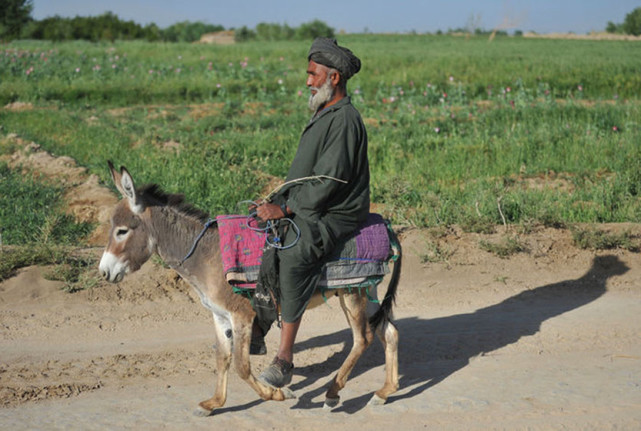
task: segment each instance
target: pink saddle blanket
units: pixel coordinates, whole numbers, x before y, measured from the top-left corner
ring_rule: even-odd
[[[383,218],[378,214],[370,214],[367,220],[357,230],[354,235],[338,245],[323,267],[323,285],[330,287],[337,285],[349,284],[349,280],[361,280],[369,277],[386,275],[389,271],[388,262],[391,252],[388,228]],[[223,268],[227,281],[234,286],[248,288],[254,287],[257,279],[262,259],[263,250],[266,245],[266,234],[258,229],[257,221],[251,217],[239,215],[221,215],[216,218],[219,232]]]

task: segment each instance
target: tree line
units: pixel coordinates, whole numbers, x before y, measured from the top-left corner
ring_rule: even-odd
[[[32,0],[0,0],[0,41],[7,41],[17,39],[29,39],[58,41],[79,40],[97,41],[138,40],[174,42],[192,42],[200,40],[202,34],[224,31],[223,25],[215,25],[198,22],[182,21],[163,29],[153,23],[143,26],[133,21],[122,20],[111,11],[98,16],[66,18],[57,15],[40,20],[36,20],[31,17],[33,6]],[[303,24],[296,28],[286,25],[263,23],[258,24],[255,29],[243,27],[234,31],[236,41],[259,40],[280,40],[309,39],[319,36],[334,37],[334,29],[318,19],[311,22]]]
[[[203,34],[226,30],[223,26],[196,22],[182,21],[163,29],[153,23],[143,26],[133,21],[124,21],[110,11],[98,16],[66,18],[58,16],[49,17],[42,20],[35,20],[30,16],[33,9],[33,0],[0,0],[0,41],[9,41],[15,39],[32,39],[57,41],[74,40],[103,41],[126,40],[138,40],[176,42],[193,42],[199,40]],[[286,24],[260,23],[253,29],[244,26],[238,29],[233,29],[235,40],[239,42],[251,40],[271,41],[280,40],[308,40],[319,36],[334,37],[335,30],[322,21],[316,20],[292,28]],[[612,33],[628,34],[637,36],[641,35],[641,6],[626,15],[623,23],[608,22],[605,31]]]

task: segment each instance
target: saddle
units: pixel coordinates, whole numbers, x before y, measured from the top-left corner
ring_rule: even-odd
[[[385,274],[389,273],[389,261],[395,254],[394,247],[390,239],[391,227],[379,214],[370,213],[368,218],[357,230],[354,235],[339,243],[332,254],[327,259],[323,266],[320,287],[326,289],[354,286],[378,284]],[[238,293],[254,290],[257,281],[268,234],[259,229],[257,221],[252,217],[240,215],[221,215],[216,218],[219,232],[222,261],[226,279]]]

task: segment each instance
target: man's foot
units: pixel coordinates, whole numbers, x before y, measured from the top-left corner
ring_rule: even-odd
[[[258,378],[261,381],[273,387],[282,388],[291,382],[293,374],[294,365],[280,358],[276,357],[270,366],[261,373]]]

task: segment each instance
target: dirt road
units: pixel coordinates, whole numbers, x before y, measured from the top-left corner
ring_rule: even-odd
[[[436,239],[419,230],[405,231],[402,239],[406,258],[395,314],[400,333],[400,390],[384,406],[373,408],[365,404],[384,379],[382,350],[378,343],[361,359],[335,410],[323,410],[324,391],[350,344],[350,334],[337,301],[306,313],[295,358],[296,370],[291,387],[299,398],[279,403],[262,401],[234,374],[230,379],[227,406],[206,419],[193,415],[198,402],[212,395],[214,380],[211,317],[184,283],[151,261],[123,283],[70,294],[60,291],[60,283],[43,280],[41,268],[28,268],[0,285],[0,428],[5,429],[101,429],[258,429],[299,430],[388,429],[419,430],[508,429],[641,430],[641,259],[638,253],[620,251],[598,252],[575,249],[568,231],[544,229],[522,238],[529,250],[504,260],[479,249],[477,235],[451,232]],[[450,253],[445,261],[421,264],[427,244],[436,242]],[[277,328],[268,335],[268,356],[252,357],[255,372],[267,364],[277,345]]]

